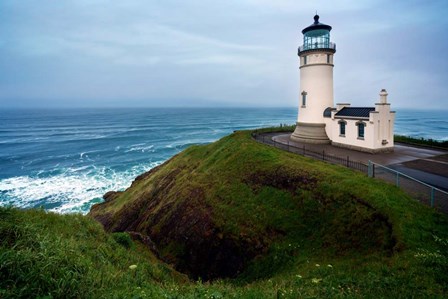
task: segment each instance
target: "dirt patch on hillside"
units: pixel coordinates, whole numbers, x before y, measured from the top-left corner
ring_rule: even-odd
[[[390,255],[402,249],[399,243],[397,247],[397,240],[393,231],[393,226],[389,218],[377,210],[364,200],[359,198],[351,197],[343,201],[339,200],[338,202],[328,204],[326,208],[329,213],[335,213],[333,219],[330,224],[326,229],[325,234],[322,238],[324,247],[332,247],[336,254],[343,255],[354,250],[362,252],[382,251]]]
[[[219,278],[234,277],[244,270],[249,262],[257,255],[263,253],[265,246],[262,241],[250,239],[223,233],[214,223],[213,208],[207,205],[204,198],[204,191],[199,188],[194,188],[185,192],[188,197],[178,203],[170,204],[148,218],[149,224],[145,225],[146,229],[145,233],[151,237],[157,245],[162,259],[168,263],[173,264],[178,271],[185,273],[195,279],[201,278],[207,280]]]
[[[310,190],[314,189],[318,180],[307,173],[296,173],[292,171],[289,171],[283,167],[279,167],[271,171],[266,171],[256,172],[249,175],[242,180],[251,187],[255,192],[262,187],[267,186],[273,187],[278,189],[287,190],[293,194],[298,190],[296,189]]]

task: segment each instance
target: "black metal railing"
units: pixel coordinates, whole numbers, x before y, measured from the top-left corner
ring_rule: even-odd
[[[273,146],[280,149],[294,153],[304,156],[309,157],[323,161],[344,166],[353,169],[363,172],[367,175],[368,173],[368,165],[362,162],[352,160],[349,156],[343,157],[337,156],[330,154],[326,153],[325,150],[319,151],[313,150],[308,148],[304,145],[300,147],[289,143],[280,143],[273,140],[271,134],[259,134],[253,131],[252,136],[256,141]]]
[[[300,46],[299,45],[298,52],[299,53],[305,51],[316,50],[327,49],[331,50],[336,51],[336,44],[332,42],[328,42],[330,43],[320,43],[308,44]]]
[[[351,160],[349,156],[343,157],[332,155],[325,152],[325,150],[319,151],[313,150],[308,148],[304,145],[300,147],[293,144],[277,142],[271,138],[280,133],[259,133],[256,131],[251,134],[255,140],[261,143],[273,146],[280,149],[304,156],[335,164],[341,165],[349,168],[357,170],[373,178],[381,179],[394,184],[402,189],[413,197],[421,202],[437,209],[440,211],[448,214],[448,192],[444,191],[440,189],[420,181],[405,174],[376,163],[369,161],[369,165],[359,161]]]

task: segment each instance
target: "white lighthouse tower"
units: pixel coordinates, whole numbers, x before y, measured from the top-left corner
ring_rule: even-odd
[[[319,22],[319,16],[315,15],[313,24],[302,30],[303,36],[303,45],[298,48],[298,55],[300,58],[300,87],[299,110],[297,124],[295,131],[291,136],[291,140],[308,143],[331,143],[326,131],[324,117],[324,111],[334,106],[333,93],[333,58],[336,51],[336,45],[330,41],[330,32],[333,27]]]

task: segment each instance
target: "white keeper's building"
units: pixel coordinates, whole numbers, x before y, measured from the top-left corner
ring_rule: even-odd
[[[303,36],[303,45],[299,47],[298,52],[300,59],[300,89],[299,110],[296,128],[290,140],[307,143],[330,143],[336,146],[374,153],[379,152],[391,152],[394,148],[394,128],[395,112],[390,110],[390,105],[387,101],[387,93],[385,89],[381,89],[379,101],[374,107],[351,107],[347,102],[334,105],[333,94],[333,81],[334,55],[336,51],[336,45],[330,41],[331,26],[319,22],[319,16],[315,15],[313,24],[302,30]]]

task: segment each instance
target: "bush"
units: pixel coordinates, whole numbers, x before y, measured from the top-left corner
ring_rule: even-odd
[[[431,139],[419,138],[412,137],[408,136],[396,135],[394,137],[394,141],[397,142],[409,144],[414,145],[419,145],[438,148],[448,148],[448,141],[444,141]]]
[[[127,249],[133,248],[134,246],[134,244],[129,234],[122,232],[116,232],[118,233],[113,233],[112,235],[115,241],[122,246]]]

